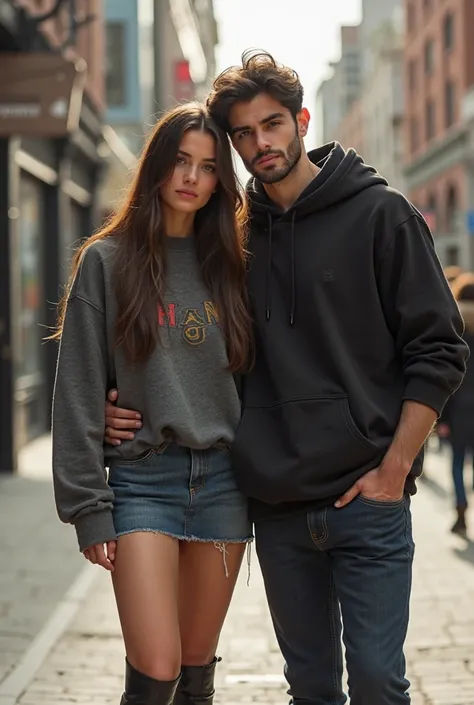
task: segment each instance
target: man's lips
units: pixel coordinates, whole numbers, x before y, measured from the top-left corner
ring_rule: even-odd
[[[275,154],[269,154],[259,159],[257,162],[258,165],[261,165],[269,163],[273,161],[279,157],[279,155]]]

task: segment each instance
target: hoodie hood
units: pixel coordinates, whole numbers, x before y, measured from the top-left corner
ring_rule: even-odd
[[[377,184],[387,185],[387,181],[372,167],[364,163],[362,158],[352,148],[347,151],[337,142],[332,142],[308,153],[309,160],[322,170],[317,175],[305,189],[286,213],[295,213],[296,218],[321,210],[353,196],[366,189]],[[247,193],[251,206],[252,218],[258,222],[263,220],[267,222],[269,215],[272,219],[281,217],[286,212],[268,198],[263,185],[257,178],[252,177],[247,184]]]
[[[367,188],[380,184],[387,185],[387,181],[377,173],[374,168],[365,164],[360,156],[352,148],[346,152],[339,143],[333,142],[307,153],[310,161],[321,169],[300,195],[293,205],[286,211],[272,201],[268,196],[262,183],[256,178],[251,178],[247,185],[247,194],[249,198],[253,223],[262,227],[268,238],[266,277],[266,319],[269,320],[271,315],[271,280],[273,237],[273,223],[281,219],[291,220],[291,235],[289,244],[291,261],[291,295],[289,323],[293,327],[296,309],[295,222],[299,219],[315,213],[354,196]]]

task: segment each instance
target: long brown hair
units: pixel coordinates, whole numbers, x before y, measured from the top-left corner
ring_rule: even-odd
[[[163,306],[166,274],[166,250],[159,194],[159,189],[172,175],[183,136],[189,129],[204,131],[212,136],[216,144],[216,167],[218,178],[216,190],[207,204],[196,213],[194,227],[197,256],[204,282],[214,300],[226,343],[230,371],[241,371],[246,368],[251,346],[251,319],[248,311],[245,282],[246,258],[247,207],[235,177],[230,146],[227,136],[215,123],[206,107],[194,102],[171,109],[157,123],[146,143],[132,183],[122,206],[109,222],[78,249],[73,260],[71,280],[60,306],[57,331],[53,337],[60,338],[63,329],[68,293],[76,275],[85,249],[95,242],[110,237],[116,237],[118,242],[115,264],[115,292],[118,308],[115,336],[115,345],[122,346],[129,362],[146,362],[160,339],[156,315],[157,303]]]

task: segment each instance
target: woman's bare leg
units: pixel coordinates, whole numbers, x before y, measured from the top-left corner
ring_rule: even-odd
[[[212,543],[192,542],[182,542],[180,546],[179,577],[179,618],[182,654],[182,664],[186,666],[202,666],[210,663],[215,655],[220,634],[232,596],[245,550],[247,544],[225,544],[225,563],[223,552]],[[224,544],[218,544],[223,549]]]
[[[179,541],[168,536],[147,532],[137,532],[121,536],[118,540],[114,571],[112,575],[114,588],[128,661],[138,671],[159,681],[172,681],[179,675],[181,667],[181,655],[178,602]]]

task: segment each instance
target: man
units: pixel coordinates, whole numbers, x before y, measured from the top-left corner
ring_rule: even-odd
[[[256,329],[256,361],[242,385],[243,415],[232,452],[240,485],[251,499],[258,553],[275,630],[284,658],[293,703],[342,705],[346,700],[342,686],[341,614],[352,705],[396,705],[409,702],[403,647],[407,629],[413,553],[410,506],[416,478],[421,473],[423,445],[447,399],[462,382],[468,350],[461,338],[463,324],[436,255],[428,228],[418,211],[352,150],[346,152],[336,142],[306,154],[303,140],[308,131],[309,114],[303,107],[303,89],[296,74],[265,53],[243,56],[243,66],[229,69],[216,79],[208,104],[216,120],[227,132],[253,178],[247,188],[252,210],[248,288]],[[108,407],[108,426],[125,426],[127,412]]]

